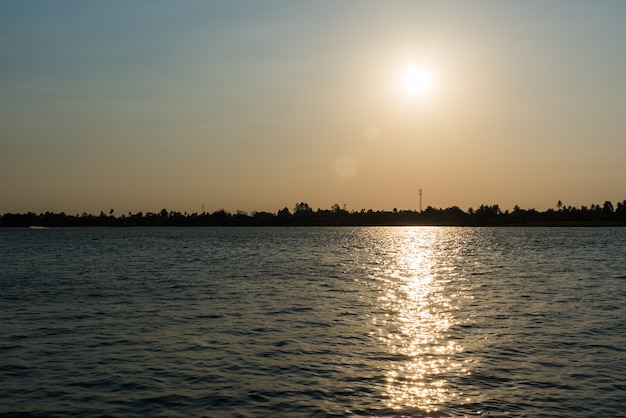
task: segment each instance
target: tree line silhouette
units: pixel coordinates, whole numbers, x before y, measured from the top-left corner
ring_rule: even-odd
[[[596,226],[609,225],[626,226],[626,199],[615,206],[608,200],[602,205],[593,204],[589,207],[583,206],[579,207],[567,206],[558,201],[556,208],[541,212],[534,209],[522,209],[517,205],[512,211],[500,209],[499,205],[482,205],[477,209],[469,208],[466,212],[456,206],[440,209],[429,206],[423,211],[407,210],[377,211],[371,210],[349,211],[335,203],[330,209],[320,209],[314,210],[305,202],[297,203],[291,211],[286,207],[274,213],[266,212],[255,212],[251,214],[241,211],[231,213],[222,209],[211,213],[182,213],[163,209],[159,212],[138,212],[116,217],[112,208],[108,213],[75,215],[47,212],[38,214],[30,212],[23,214],[5,213],[0,218],[0,227],[27,227],[31,226],[54,227],[89,227],[93,226],[120,227],[153,226],[400,226],[421,225],[444,226]]]

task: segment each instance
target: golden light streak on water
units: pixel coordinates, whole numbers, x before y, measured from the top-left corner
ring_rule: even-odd
[[[441,239],[435,229],[423,228],[400,228],[387,233],[397,235],[389,239],[396,241],[397,252],[386,255],[385,268],[380,271],[384,285],[380,303],[386,315],[382,318],[375,319],[381,341],[387,344],[390,354],[399,360],[392,363],[386,375],[386,394],[389,407],[396,409],[418,408],[426,412],[438,411],[440,406],[457,396],[449,385],[448,376],[468,373],[464,365],[458,361],[458,354],[464,350],[459,342],[450,340],[446,333],[457,321],[454,316],[454,301],[445,291],[446,283],[449,279],[445,274],[445,253],[435,249],[436,239]]]

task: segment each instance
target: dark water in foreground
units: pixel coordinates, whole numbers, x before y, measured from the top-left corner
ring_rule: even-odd
[[[211,417],[486,416],[626,416],[626,228],[371,228],[196,228],[0,230],[0,412],[2,416],[207,416]]]

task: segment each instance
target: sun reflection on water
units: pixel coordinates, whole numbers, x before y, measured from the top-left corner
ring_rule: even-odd
[[[454,316],[454,300],[446,291],[446,284],[453,276],[446,274],[446,252],[436,245],[441,233],[429,228],[399,228],[386,230],[385,233],[391,234],[388,241],[394,250],[380,257],[380,268],[376,274],[382,282],[380,306],[385,314],[373,319],[381,341],[386,344],[394,360],[386,372],[386,393],[389,407],[396,409],[418,408],[426,412],[438,411],[441,406],[457,395],[449,383],[449,377],[467,373],[458,355],[463,349],[459,342],[451,339],[446,331],[457,322]]]

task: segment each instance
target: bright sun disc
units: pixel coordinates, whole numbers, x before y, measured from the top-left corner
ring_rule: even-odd
[[[402,79],[402,85],[405,92],[410,95],[422,95],[428,92],[432,86],[432,80],[429,73],[422,69],[415,67],[410,67],[405,72]]]

